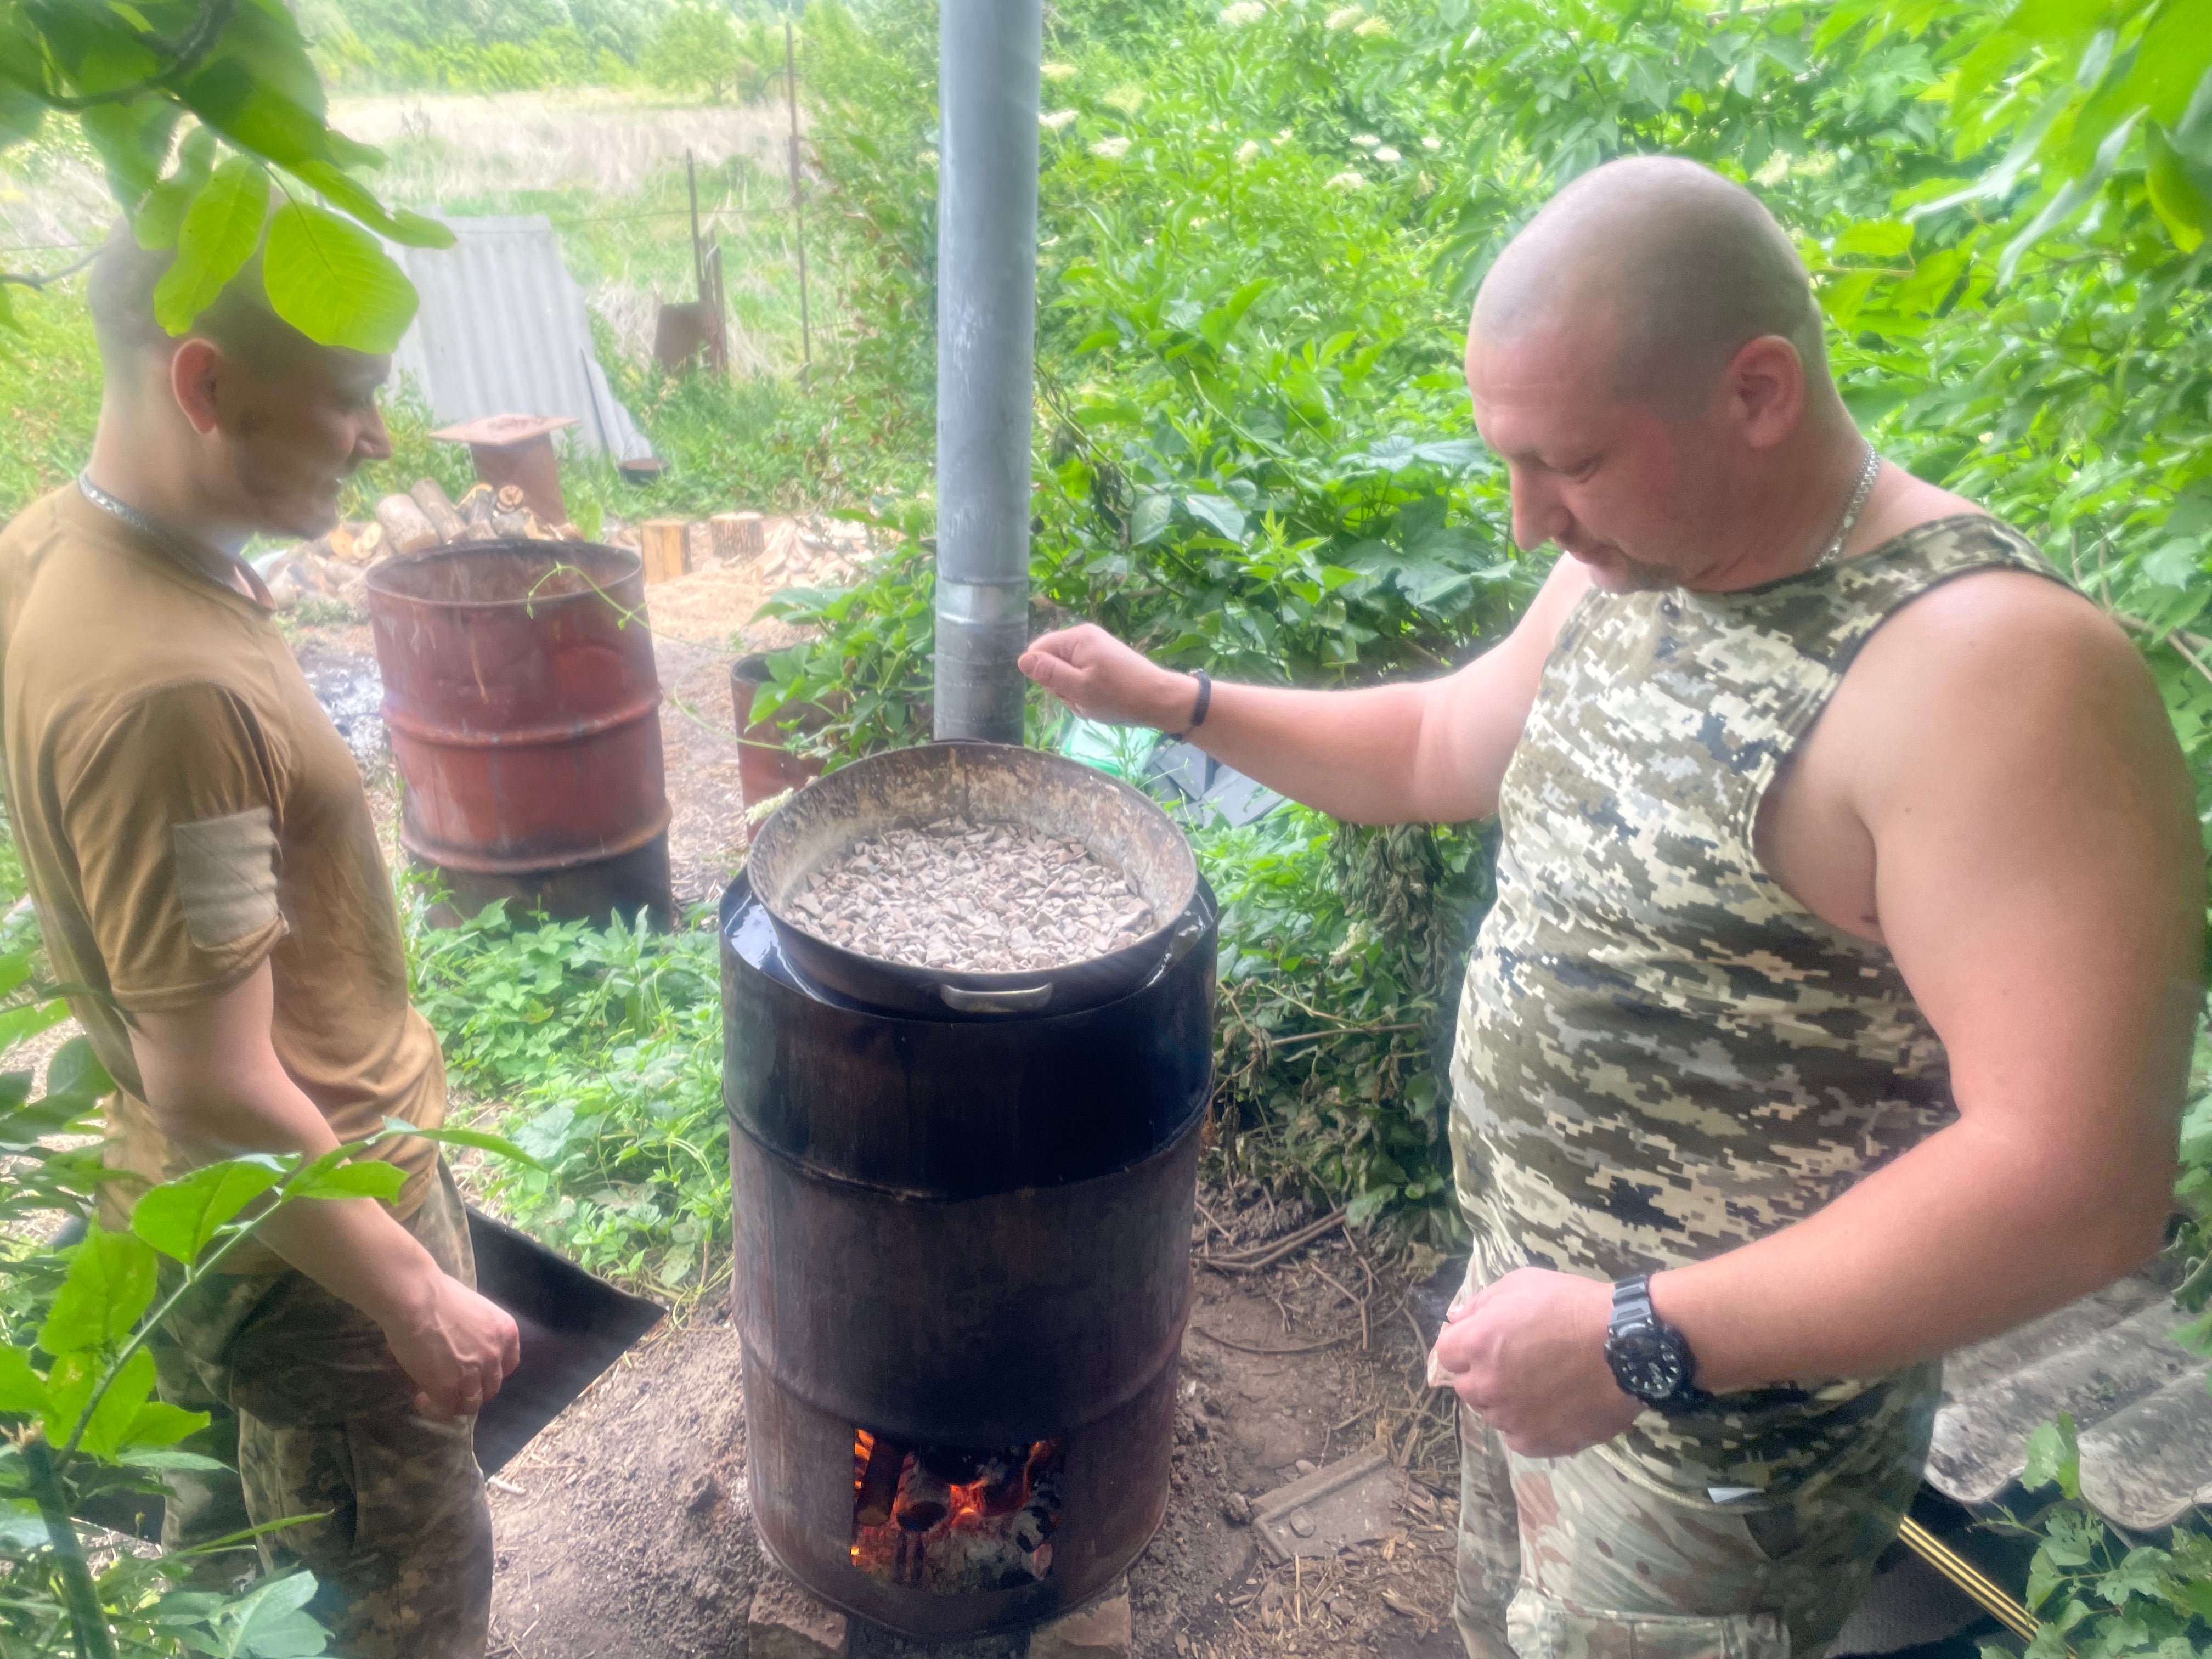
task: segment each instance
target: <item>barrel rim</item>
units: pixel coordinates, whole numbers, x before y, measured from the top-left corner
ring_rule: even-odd
[[[607,602],[615,588],[635,582],[642,593],[644,566],[641,555],[631,550],[595,542],[548,541],[523,538],[489,538],[446,544],[416,555],[391,556],[370,567],[365,576],[366,588],[381,602],[440,611],[486,611],[521,607],[541,608],[591,600]],[[404,573],[463,556],[489,552],[535,552],[555,549],[580,551],[621,562],[619,574],[605,575],[592,572],[593,586],[581,592],[497,599],[431,598],[394,585]]]

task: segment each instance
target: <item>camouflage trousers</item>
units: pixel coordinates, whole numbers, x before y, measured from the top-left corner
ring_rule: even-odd
[[[202,1544],[289,1516],[315,1516],[259,1538],[259,1556],[266,1568],[307,1567],[321,1583],[308,1609],[335,1633],[333,1653],[349,1659],[480,1659],[485,1650],[495,1559],[489,1510],[473,1449],[474,1419],[433,1421],[413,1410],[416,1387],[399,1369],[378,1325],[298,1273],[210,1276],[175,1311],[154,1344],[163,1399],[215,1416],[204,1442],[220,1448],[234,1437],[238,1476],[172,1472],[162,1541],[170,1550]],[[427,1199],[404,1224],[447,1274],[473,1285],[474,1267],[464,1206],[443,1164]]]
[[[1604,1445],[1562,1459],[1526,1459],[1510,1453],[1473,1408],[1462,1404],[1462,1495],[1455,1617],[1471,1659],[1817,1659],[1865,1593],[1920,1480],[1937,1391],[1936,1366],[1897,1393],[1898,1408],[1871,1425],[1838,1462],[1814,1471],[1778,1496],[1730,1487],[1679,1490]]]

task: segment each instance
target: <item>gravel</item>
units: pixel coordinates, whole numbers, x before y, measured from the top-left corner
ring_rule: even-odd
[[[1078,840],[1053,838],[1027,825],[952,818],[914,830],[892,830],[861,841],[817,872],[791,902],[814,933],[856,952],[901,964],[972,972],[1013,972],[1070,966],[1133,943],[1158,926],[1150,907],[1121,871],[1096,859]]]

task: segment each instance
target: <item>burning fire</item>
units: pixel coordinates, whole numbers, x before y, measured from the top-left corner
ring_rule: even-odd
[[[1059,1442],[1042,1439],[1024,1446],[977,1450],[936,1446],[911,1448],[856,1428],[854,1441],[854,1523],[849,1559],[865,1571],[895,1583],[945,1593],[1015,1588],[1046,1576],[1053,1560],[1052,1534],[1059,1527]]]

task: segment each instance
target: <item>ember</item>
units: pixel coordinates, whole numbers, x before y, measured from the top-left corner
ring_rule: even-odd
[[[855,1502],[850,1559],[864,1571],[886,1583],[940,1595],[1016,1589],[1043,1578],[1052,1568],[1053,1535],[1060,1522],[1060,1447],[1057,1441],[983,1450],[931,1446],[911,1449],[864,1430],[856,1430],[854,1443]]]

